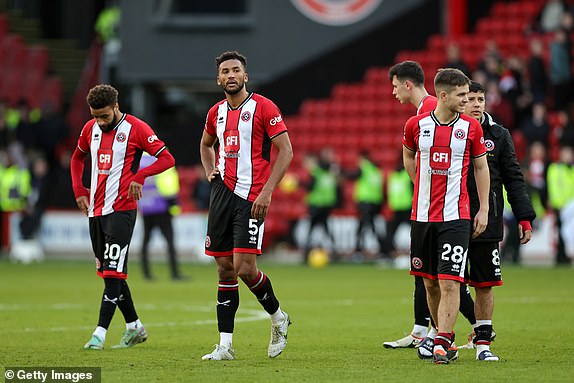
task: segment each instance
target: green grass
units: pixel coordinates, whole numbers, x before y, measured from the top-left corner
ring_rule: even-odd
[[[138,263],[131,264],[130,284],[139,314],[149,333],[149,341],[130,349],[114,350],[109,347],[119,341],[124,325],[120,311],[116,312],[103,352],[82,350],[96,323],[103,284],[95,274],[92,263],[51,261],[29,266],[0,262],[0,366],[102,367],[102,382],[363,382],[418,381],[426,376],[431,381],[458,382],[487,381],[572,382],[574,378],[574,341],[572,326],[574,314],[574,268],[504,268],[504,286],[495,289],[496,308],[494,321],[497,337],[491,348],[503,359],[497,363],[480,363],[474,360],[474,350],[460,350],[459,361],[446,367],[420,361],[413,349],[387,350],[382,347],[382,341],[397,339],[412,328],[412,303],[413,281],[406,271],[383,269],[370,265],[340,265],[319,269],[262,263],[261,267],[270,277],[284,309],[292,316],[294,323],[290,329],[288,347],[280,357],[270,360],[266,355],[269,336],[269,323],[255,299],[243,285],[234,341],[237,360],[225,362],[201,362],[201,356],[211,351],[218,338],[215,321],[216,271],[213,265],[183,264],[185,273],[193,277],[189,282],[173,283],[167,277],[167,268],[162,264],[153,265],[159,280],[148,282],[142,280]],[[456,328],[460,344],[471,328],[460,315]]]

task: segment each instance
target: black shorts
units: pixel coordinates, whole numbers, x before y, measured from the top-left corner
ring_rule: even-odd
[[[470,220],[457,220],[446,222],[420,222],[412,221],[411,226],[411,269],[410,274],[436,280],[441,279],[455,280],[461,282],[465,282],[465,277],[467,254],[470,235]]]
[[[127,269],[129,248],[136,220],[137,210],[115,212],[104,216],[91,217],[89,220],[89,227],[92,246],[96,261],[97,274],[103,278],[112,278],[127,279]]]
[[[476,287],[485,287],[498,286],[502,285],[501,264],[499,248],[499,241],[489,242],[481,242],[471,242],[469,247],[468,258],[469,269],[470,269],[468,281],[469,285]]]
[[[226,187],[220,177],[216,177],[212,182],[212,186],[210,198],[210,206],[208,215],[207,234],[205,244],[205,254],[212,256],[231,256],[235,253],[250,253],[260,255],[261,253],[264,230],[264,220],[258,220],[251,217],[252,202],[239,197]]]

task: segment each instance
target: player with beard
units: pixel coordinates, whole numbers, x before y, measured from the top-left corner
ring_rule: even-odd
[[[149,125],[134,116],[120,112],[119,107],[117,90],[109,85],[97,85],[88,92],[87,101],[93,118],[84,125],[71,161],[72,184],[77,205],[89,218],[89,230],[96,262],[97,274],[104,279],[104,290],[101,304],[98,324],[91,338],[84,348],[94,350],[103,350],[107,331],[117,306],[122,313],[126,322],[126,330],[120,342],[115,348],[130,347],[147,340],[147,332],[138,317],[126,279],[128,274],[127,268],[129,247],[136,219],[137,201],[141,198],[143,185],[146,178],[160,173],[173,166],[175,162],[165,145],[156,135]],[[82,183],[84,168],[84,160],[89,154],[91,158],[91,187],[87,190]],[[138,170],[140,161],[143,151],[158,158],[151,166]]]
[[[272,358],[278,356],[287,345],[287,334],[290,318],[280,307],[268,276],[258,269],[256,259],[261,253],[265,219],[271,200],[272,193],[282,178],[293,157],[291,143],[279,109],[272,101],[260,95],[246,91],[248,76],[246,69],[246,58],[238,52],[225,52],[216,58],[217,83],[224,91],[226,98],[213,106],[208,112],[200,146],[201,159],[207,178],[212,185],[205,250],[206,254],[215,257],[218,271],[217,316],[220,341],[212,352],[203,356],[202,360],[230,360],[235,358],[232,340],[236,313],[239,305],[238,278],[244,282],[270,316],[271,322],[271,337],[267,355]],[[270,160],[271,144],[277,149],[277,156],[272,166]],[[214,149],[218,143],[218,156]]]

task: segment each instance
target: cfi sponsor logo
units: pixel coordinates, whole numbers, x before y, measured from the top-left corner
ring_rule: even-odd
[[[153,143],[155,141],[159,140],[157,136],[157,135],[154,134],[154,135],[149,136],[147,139],[147,140],[149,143]]]

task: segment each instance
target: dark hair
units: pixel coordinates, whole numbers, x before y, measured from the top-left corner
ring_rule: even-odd
[[[216,69],[219,70],[219,66],[224,62],[230,60],[237,60],[241,62],[244,68],[246,68],[247,60],[245,56],[236,51],[228,51],[223,53],[215,59],[216,65]]]
[[[97,85],[90,90],[87,97],[87,101],[89,106],[94,109],[101,109],[109,106],[113,107],[117,104],[118,100],[118,92],[115,88],[110,85],[106,84]]]
[[[486,93],[485,88],[479,82],[472,80],[471,81],[469,87],[469,92],[476,93]]]
[[[470,85],[470,80],[463,72],[458,69],[450,68],[442,68],[444,69],[439,69],[434,79],[435,94],[436,92],[437,96],[439,92],[444,90],[449,91],[458,86]]]
[[[403,62],[396,64],[390,68],[389,73],[389,80],[393,81],[392,80],[395,75],[398,80],[402,82],[406,80],[409,80],[413,82],[416,87],[424,85],[425,78],[423,69],[419,63],[415,61],[403,61]]]

